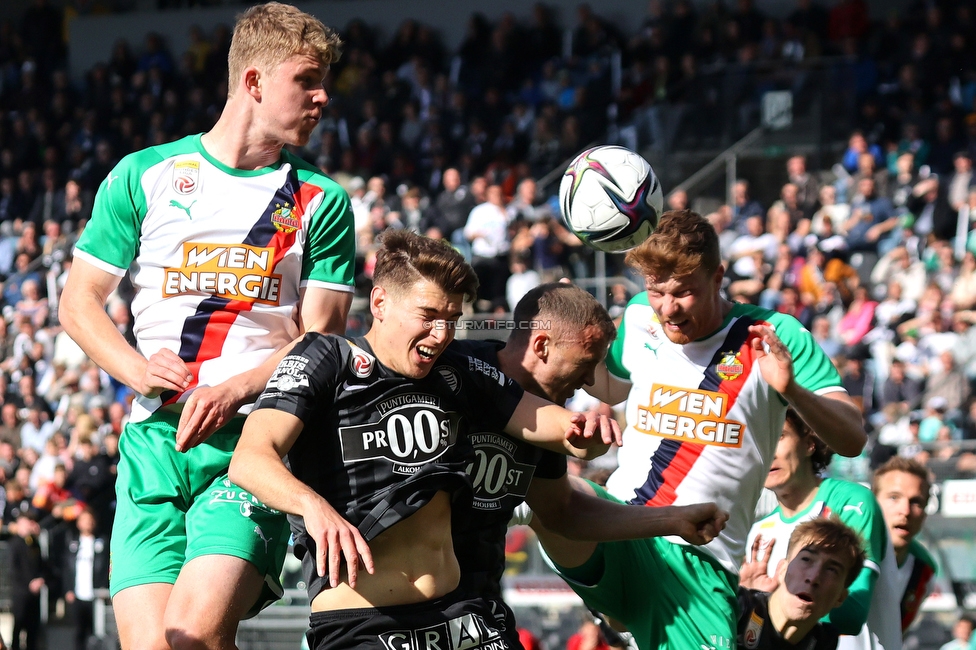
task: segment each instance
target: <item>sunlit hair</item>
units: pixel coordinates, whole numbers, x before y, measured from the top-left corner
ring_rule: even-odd
[[[847,568],[844,586],[849,587],[861,571],[866,557],[861,538],[854,530],[838,519],[814,519],[798,525],[790,536],[787,552],[787,558],[794,557],[794,549],[810,548],[840,557]]]
[[[274,2],[253,6],[239,16],[234,29],[228,57],[229,78],[228,87],[232,95],[245,68],[252,65],[259,66],[266,72],[272,72],[281,64],[295,55],[307,54],[319,60],[323,68],[338,60],[341,53],[341,41],[338,35],[316,18],[290,5]]]
[[[576,285],[560,282],[550,282],[538,286],[525,293],[513,310],[513,321],[517,324],[535,321],[542,322],[551,321],[560,338],[570,340],[580,337],[585,328],[596,326],[607,341],[612,341],[616,334],[616,329],[606,309],[589,293]],[[510,339],[514,341],[523,342],[527,341],[532,330],[528,327],[518,327],[511,332]]]
[[[401,295],[418,282],[425,280],[434,284],[448,294],[463,294],[465,301],[473,300],[477,293],[479,282],[476,274],[460,253],[444,240],[436,240],[401,229],[386,231],[381,237],[381,246],[377,253],[373,283],[396,295]]]
[[[928,469],[922,464],[916,460],[899,456],[894,456],[878,468],[873,475],[872,486],[873,493],[877,494],[879,487],[879,481],[881,476],[893,471],[899,471],[908,473],[917,476],[922,482],[922,492],[926,500],[930,497],[931,483],[930,475]]]
[[[793,408],[788,408],[785,421],[802,442],[812,441],[814,446],[814,450],[810,458],[814,474],[821,475],[823,471],[830,463],[834,453],[827,445],[806,423]]]
[[[686,278],[702,268],[710,275],[716,271],[721,261],[718,237],[713,227],[704,217],[690,210],[675,210],[663,213],[656,230],[646,241],[626,254],[625,262],[646,277],[656,278],[660,280]]]

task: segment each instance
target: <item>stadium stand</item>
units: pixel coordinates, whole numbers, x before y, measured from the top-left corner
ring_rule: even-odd
[[[872,469],[896,454],[924,460],[937,480],[924,539],[944,567],[918,630],[917,647],[934,649],[949,639],[948,626],[960,611],[976,609],[976,281],[976,177],[976,14],[967,1],[907,2],[883,16],[859,0],[787,3],[768,15],[747,0],[735,4],[650,1],[647,13],[626,23],[609,20],[584,3],[572,12],[538,3],[524,13],[471,14],[454,48],[419,15],[386,34],[363,19],[341,25],[345,54],[326,80],[332,103],[301,155],[342,183],[352,198],[358,237],[357,296],[368,294],[376,235],[388,228],[405,228],[448,239],[466,254],[485,257],[485,249],[463,237],[466,220],[491,197],[510,223],[504,238],[493,250],[474,319],[501,316],[526,289],[548,279],[569,276],[617,311],[644,284],[620,263],[581,246],[560,222],[555,194],[565,161],[591,143],[620,143],[642,153],[661,176],[673,207],[688,205],[707,215],[721,235],[731,297],[793,314],[806,325],[829,354],[861,407],[872,437],[862,458],[836,460],[829,474],[864,482]],[[60,329],[56,314],[74,242],[90,215],[95,191],[117,160],[128,152],[208,129],[220,112],[226,89],[227,27],[187,27],[187,49],[175,52],[153,28],[154,15],[222,4],[211,0],[162,0],[144,16],[144,32],[119,34],[108,59],[72,74],[63,26],[72,16],[131,11],[137,3],[120,0],[33,0],[19,12],[7,8],[0,23],[0,277],[3,283],[0,328],[0,538],[20,511],[31,510],[40,518],[51,575],[44,601],[51,648],[65,609],[57,573],[65,538],[82,503],[97,510],[102,534],[111,532],[114,466],[131,393],[93,365]],[[517,533],[511,541],[510,597],[524,610],[526,625],[550,648],[561,647],[580,622],[572,600],[549,579],[533,545]],[[242,626],[240,646],[299,647],[303,605],[296,589],[289,604]],[[130,292],[124,282],[108,308],[120,331],[131,338]],[[355,302],[349,334],[364,332],[368,319]],[[9,607],[7,586],[0,571],[0,612]],[[610,458],[578,471],[605,474]]]

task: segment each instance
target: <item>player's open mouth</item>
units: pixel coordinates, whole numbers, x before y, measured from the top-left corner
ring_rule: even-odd
[[[813,600],[812,596],[805,592],[797,593],[796,597],[805,603],[812,604]]]
[[[438,353],[434,349],[424,346],[418,346],[417,349],[418,353],[423,360],[428,361],[434,359]]]

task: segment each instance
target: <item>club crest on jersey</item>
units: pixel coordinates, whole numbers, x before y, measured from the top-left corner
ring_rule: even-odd
[[[720,361],[716,366],[716,371],[721,380],[730,381],[737,379],[744,371],[744,367],[739,357],[739,353],[734,351],[723,353]]]
[[[371,373],[375,364],[375,358],[360,348],[350,343],[350,347],[353,349],[353,354],[350,360],[350,369],[358,378],[367,378]]]
[[[193,160],[175,162],[173,173],[173,189],[178,193],[182,195],[189,195],[196,191],[199,186],[200,176],[200,162]]]
[[[452,392],[456,394],[459,392],[461,384],[461,380],[457,372],[452,368],[448,366],[441,366],[438,370],[439,374],[444,378]]]
[[[275,203],[276,209],[271,216],[271,220],[276,229],[286,234],[290,234],[296,230],[301,228],[301,221],[296,216],[292,206],[288,201],[284,203]]]
[[[752,612],[749,623],[743,637],[745,647],[749,650],[753,650],[758,647],[764,620],[754,612]]]

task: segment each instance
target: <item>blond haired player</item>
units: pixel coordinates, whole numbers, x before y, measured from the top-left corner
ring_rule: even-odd
[[[346,193],[319,172],[282,148],[306,143],[329,99],[322,85],[329,66],[338,56],[339,39],[317,19],[293,7],[275,2],[249,9],[237,20],[229,54],[229,91],[225,108],[211,132],[129,154],[110,172],[98,191],[92,219],[79,242],[59,313],[65,329],[97,364],[137,393],[130,422],[121,438],[117,513],[112,542],[111,590],[123,649],[233,648],[239,619],[274,598],[287,529],[284,518],[233,485],[224,477],[245,416],[287,346],[305,331],[344,331],[353,283],[354,225]],[[137,292],[132,304],[138,348],[130,349],[102,307],[128,270]]]

